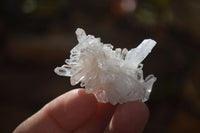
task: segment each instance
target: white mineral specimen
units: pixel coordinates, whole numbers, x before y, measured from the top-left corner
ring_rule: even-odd
[[[143,79],[143,73],[142,69],[143,65],[141,63],[145,58],[151,51],[154,46],[155,46],[156,42],[150,39],[144,40],[139,46],[128,51],[126,48],[122,49],[117,47],[114,51],[112,44],[103,44],[100,40],[100,38],[96,38],[92,35],[87,35],[83,29],[77,28],[76,32],[78,43],[71,51],[70,59],[66,59],[66,64],[61,67],[55,68],[55,71],[58,75],[71,77],[71,85],[75,85],[81,82],[80,86],[85,88],[86,93],[92,93],[96,96],[98,101],[104,103],[109,102],[114,105],[118,103],[122,104],[129,101],[142,100],[143,102],[147,101],[151,92],[153,84],[156,80],[156,76],[150,75]]]

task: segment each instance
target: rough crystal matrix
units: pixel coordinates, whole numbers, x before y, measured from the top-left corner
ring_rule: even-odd
[[[156,80],[156,76],[150,75],[143,79],[143,73],[142,69],[143,65],[141,63],[145,58],[151,51],[154,46],[155,46],[156,42],[150,39],[145,39],[139,46],[128,51],[126,48],[122,49],[117,47],[114,51],[112,44],[103,44],[100,40],[100,38],[96,38],[92,35],[87,35],[83,29],[77,28],[76,32],[78,43],[71,51],[70,59],[66,59],[65,64],[61,67],[55,68],[55,71],[58,75],[70,77],[71,85],[75,85],[81,82],[80,86],[85,88],[86,93],[92,93],[96,96],[98,101],[104,103],[109,102],[114,105],[118,103],[122,104],[129,101],[142,100],[143,102],[147,101],[151,92],[153,84]]]

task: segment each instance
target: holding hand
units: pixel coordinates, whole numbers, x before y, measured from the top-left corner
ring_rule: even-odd
[[[55,99],[42,108],[42,109],[22,123],[15,129],[14,133],[73,133],[132,133],[141,133],[148,119],[149,112],[147,106],[142,102],[138,101],[121,104],[114,106],[108,103],[106,104],[97,102],[96,97],[92,94],[86,94],[84,89],[75,89],[64,94]]]

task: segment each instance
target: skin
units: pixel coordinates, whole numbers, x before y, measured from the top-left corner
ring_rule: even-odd
[[[139,101],[130,102],[123,104],[121,104],[114,106],[108,103],[107,104],[99,103],[93,94],[86,94],[83,89],[75,89],[64,94],[58,97],[46,105],[39,111],[20,124],[14,131],[14,133],[141,133],[143,130],[148,119],[149,113],[147,106],[143,102]]]

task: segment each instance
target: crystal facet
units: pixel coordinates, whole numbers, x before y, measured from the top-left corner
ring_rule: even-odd
[[[139,46],[128,51],[126,48],[122,49],[117,47],[114,51],[112,44],[103,44],[100,39],[101,38],[96,38],[92,35],[87,35],[83,29],[79,28],[76,31],[78,43],[70,52],[71,53],[70,58],[64,61],[68,64],[61,67],[55,68],[55,71],[58,75],[71,77],[70,81],[73,86],[81,82],[81,87],[85,87],[85,93],[94,93],[99,102],[105,103],[109,102],[114,105],[118,103],[122,104],[129,101],[141,100],[144,102],[148,100],[152,89],[153,84],[156,80],[156,76],[150,75],[143,79],[143,72],[142,68],[143,66],[141,63],[151,51],[156,44],[154,40],[149,39],[145,39]]]

